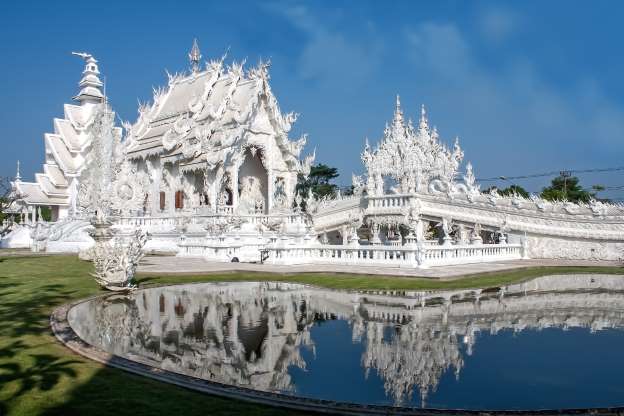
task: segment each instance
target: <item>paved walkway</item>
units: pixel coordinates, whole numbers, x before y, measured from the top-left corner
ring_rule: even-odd
[[[379,275],[388,275],[414,277],[423,277],[439,279],[451,279],[470,274],[508,270],[520,268],[546,266],[615,266],[623,267],[621,263],[611,262],[576,261],[566,260],[518,260],[437,267],[427,269],[374,266],[332,265],[302,265],[288,266],[250,263],[231,263],[207,261],[200,258],[177,257],[171,256],[147,256],[142,261],[138,269],[139,273],[174,273],[197,274],[233,272],[298,273],[313,273],[318,272]]]

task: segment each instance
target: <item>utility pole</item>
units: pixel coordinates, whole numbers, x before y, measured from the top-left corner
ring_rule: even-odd
[[[563,191],[564,195],[564,198],[567,199],[567,178],[571,177],[571,171],[562,170],[564,171],[560,171],[560,176],[563,177],[564,181]]]

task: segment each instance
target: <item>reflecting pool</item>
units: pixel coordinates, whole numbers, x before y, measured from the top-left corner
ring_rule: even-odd
[[[160,368],[200,378],[260,390],[334,401],[421,407],[479,409],[525,409],[624,406],[624,277],[574,275],[543,277],[525,283],[480,290],[469,290],[386,293],[334,291],[287,283],[219,283],[171,286],[143,290],[127,295],[113,295],[89,300],[72,308],[67,317],[73,329],[83,340],[108,352]]]

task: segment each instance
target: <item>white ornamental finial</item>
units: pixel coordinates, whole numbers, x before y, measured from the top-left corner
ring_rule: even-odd
[[[17,169],[15,179],[16,183],[17,182],[21,181],[20,166],[20,162],[21,161],[17,160]]]
[[[421,115],[419,124],[419,128],[422,130],[427,130],[428,128],[428,123],[425,106],[426,105],[422,104],[421,109]]]
[[[399,128],[399,129],[403,128],[404,122],[402,109],[401,108],[400,97],[397,93],[396,99],[395,110],[394,116],[393,123],[394,128]]]
[[[81,57],[85,62],[85,67],[83,71],[83,76],[79,83],[80,91],[78,95],[73,98],[82,104],[87,103],[99,103],[103,102],[105,97],[101,89],[103,84],[99,78],[100,73],[98,68],[97,61],[91,54],[83,52],[72,52],[73,55]]]
[[[196,37],[193,42],[193,45],[191,50],[188,55],[193,73],[195,73],[199,71],[200,62],[202,57],[198,44]]]

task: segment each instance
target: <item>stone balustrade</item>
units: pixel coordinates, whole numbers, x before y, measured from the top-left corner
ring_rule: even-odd
[[[409,206],[409,203],[412,196],[408,195],[385,195],[381,196],[368,196],[368,209],[390,209],[394,208],[399,209],[406,206]]]
[[[303,224],[303,219],[300,214],[278,215],[257,214],[241,215],[236,215],[224,213],[218,213],[214,214],[206,214],[202,215],[192,214],[187,215],[183,214],[168,216],[128,216],[120,217],[115,220],[115,224],[122,227],[145,227],[157,229],[170,228],[175,228],[182,225],[215,223],[224,222],[234,218],[239,219],[243,222],[255,225],[263,224],[265,225],[280,221],[290,225],[295,224]]]
[[[478,245],[451,245],[445,246],[423,245],[419,247],[411,246],[358,246],[336,245],[301,246],[293,245],[275,245],[266,247],[269,254],[267,262],[273,264],[342,264],[365,265],[380,265],[398,267],[424,267],[489,262],[518,259],[523,258],[523,247],[519,244],[480,244]]]

